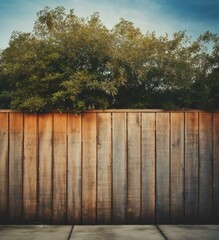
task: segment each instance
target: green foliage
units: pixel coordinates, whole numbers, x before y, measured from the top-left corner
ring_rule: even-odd
[[[166,109],[193,108],[219,109],[219,39],[218,35],[207,32],[193,42],[184,32],[179,32],[170,37],[168,35],[157,37],[155,33],[144,34],[130,22],[123,19],[110,30],[101,23],[99,16],[96,12],[87,19],[77,17],[72,10],[67,14],[62,6],[52,9],[47,7],[37,14],[37,19],[32,33],[14,32],[11,37],[9,47],[1,51],[0,56],[0,108],[6,108],[22,110],[32,112],[57,111],[67,111],[80,112],[87,109],[106,108],[162,108]]]

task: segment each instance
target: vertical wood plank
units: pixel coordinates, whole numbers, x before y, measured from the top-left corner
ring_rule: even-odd
[[[23,197],[22,199],[23,192],[22,194],[23,164],[23,115],[22,113],[18,113],[12,112],[14,113],[10,113],[10,141],[9,164],[9,216],[11,223],[19,223],[22,221],[22,217],[23,211],[22,205]]]
[[[169,161],[170,156],[169,141],[169,113],[157,113],[156,116],[156,223],[161,224],[169,223],[169,201],[170,197],[169,192],[170,185],[169,178],[170,171],[169,170],[170,165]]]
[[[111,113],[84,113],[83,118],[69,114],[55,114],[45,114],[39,115],[39,146],[37,146],[38,128],[36,115],[11,112],[13,113],[0,113],[0,183],[0,221],[4,222],[8,215],[12,223],[21,223],[22,219],[26,221],[36,221],[37,214],[37,151],[39,147],[39,199],[38,211],[39,221],[43,223],[66,223],[66,216],[70,224],[102,224],[115,223],[154,223],[156,214],[156,223],[182,223],[185,213],[185,223],[206,223],[219,222],[219,119],[219,113],[193,112],[185,113],[185,141],[184,134],[183,113],[112,113],[113,118],[111,135]],[[142,133],[138,117],[142,115]],[[185,204],[183,195],[185,189]],[[185,147],[185,160],[183,153]]]
[[[36,221],[37,217],[37,169],[38,165],[37,160],[38,142],[37,123],[37,115],[31,114],[25,114],[24,117],[24,162],[23,185],[23,217],[24,221],[29,222],[31,222]]]
[[[126,136],[126,114],[124,113],[113,113],[113,149],[113,224],[124,224],[126,221],[127,197],[127,169]]]
[[[83,151],[83,157],[82,188],[82,224],[96,224],[96,146],[96,137],[97,133],[96,124],[96,113],[86,113],[82,115],[82,129]]]
[[[219,113],[214,113],[213,116],[213,209],[214,219],[214,223],[219,223]]]
[[[8,126],[8,113],[0,113],[0,223],[3,223],[7,221],[8,217],[8,183],[9,179],[8,172]]]
[[[111,224],[111,191],[112,190],[111,185],[112,181],[111,168],[112,167],[111,160],[111,123],[111,113],[97,113],[97,147],[98,145],[97,152],[97,160],[98,158],[97,165],[97,224]]]
[[[170,203],[171,213],[171,223],[177,224],[182,223],[180,224],[184,223],[184,113],[171,113],[171,192],[170,197],[171,205]]]
[[[43,223],[43,224],[47,224],[52,223],[52,152],[53,130],[53,114],[40,114],[39,117],[39,181],[39,193],[38,197],[39,201],[38,208],[38,213],[39,221]]]
[[[155,113],[142,113],[142,214],[141,212],[142,223],[147,224],[155,224]]]
[[[193,224],[198,223],[198,168],[198,154],[199,156],[198,149],[198,113],[185,113],[185,223],[189,224]]]
[[[81,224],[81,115],[68,114],[68,195],[67,213],[68,223],[71,224]]]
[[[199,158],[200,163],[199,176],[199,222],[202,223],[210,223],[212,220],[212,114],[210,113],[199,113]]]
[[[67,207],[67,202],[66,198],[67,186],[66,178],[67,176],[66,172],[67,168],[67,136],[66,132],[67,128],[67,116],[68,115],[64,114],[55,113],[54,116],[54,124],[53,135],[54,133],[53,142],[53,197],[53,223],[58,224],[62,224],[66,223],[67,211],[66,213]]]
[[[140,136],[141,124],[141,117],[140,113],[128,113],[128,178],[127,211],[127,223],[132,224],[139,224],[140,220],[141,212],[141,151],[140,140],[141,134]]]

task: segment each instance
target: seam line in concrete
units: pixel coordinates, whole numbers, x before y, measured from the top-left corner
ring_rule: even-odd
[[[167,236],[165,235],[159,227],[158,225],[155,225],[160,234],[164,237],[165,240],[168,240]]]
[[[69,235],[67,239],[68,240],[70,240],[74,227],[74,225],[72,225]]]

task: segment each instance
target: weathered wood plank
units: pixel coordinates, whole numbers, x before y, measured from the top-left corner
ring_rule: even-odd
[[[111,170],[112,166],[111,157],[112,157],[111,148],[112,150],[111,141],[111,113],[98,113],[97,116],[97,147],[98,145],[97,152],[97,208],[97,224],[111,224],[111,210],[112,203],[111,199],[112,199],[111,193],[112,189],[111,185],[112,181],[112,174]]]
[[[142,113],[142,211],[141,213],[142,223],[147,224],[154,224],[155,222],[155,113]]]
[[[140,222],[141,212],[141,145],[141,132],[140,134],[141,128],[141,114],[137,113],[128,113],[127,117],[128,123],[127,125],[128,129],[128,182],[127,205],[127,223],[132,224],[136,224]]]
[[[171,190],[170,197],[171,205],[170,203],[171,213],[171,217],[170,222],[175,224],[184,223],[184,113],[171,113],[171,150],[170,148],[171,154]]]
[[[53,131],[53,115],[51,114],[40,114],[39,117],[39,180],[38,178],[39,183],[39,187],[38,200],[39,200],[38,207],[38,213],[39,221],[43,223],[44,224],[52,223],[52,153]]]
[[[37,161],[38,161],[37,157],[38,151],[38,132],[37,126],[38,120],[37,115],[29,114],[25,114],[24,117],[24,152],[23,187],[23,217],[24,221],[29,222],[29,223],[37,220],[37,169],[38,165]]]
[[[198,133],[198,113],[185,113],[185,223],[188,224],[193,224],[198,223],[198,190],[198,165],[199,167],[198,158]]]
[[[140,112],[133,111],[112,113],[103,111],[86,113],[76,116],[72,114],[56,114],[43,114],[39,114],[39,145],[38,147],[37,116],[33,114],[25,114],[17,112],[8,113],[0,113],[0,215],[0,220],[9,216],[12,223],[20,223],[22,219],[28,222],[36,220],[43,223],[61,223],[82,224],[109,224],[130,223],[155,223],[155,211],[157,223],[182,223],[185,215],[185,223],[219,223],[219,217],[219,159],[219,113],[195,112]],[[138,117],[142,118],[142,128],[138,121]],[[185,140],[183,119],[185,114]],[[37,217],[37,198],[38,202],[38,220]],[[64,122],[59,118],[64,115]],[[37,168],[39,156],[39,173]],[[111,114],[113,118],[111,127]],[[37,175],[39,183],[37,187]],[[53,129],[53,119],[55,124]]]
[[[67,217],[67,201],[66,196],[67,190],[66,179],[67,175],[66,171],[67,167],[67,133],[66,135],[67,127],[67,116],[68,115],[64,114],[55,113],[54,116],[54,125],[53,132],[54,136],[53,141],[53,223],[58,224],[58,223],[62,223],[62,224],[66,223]]]
[[[113,128],[112,130],[113,134],[112,139],[113,137],[113,214],[113,224],[124,224],[126,221],[127,198],[127,160],[126,137],[127,139],[126,132],[126,113],[113,113]]]
[[[0,223],[3,223],[7,221],[8,215],[8,185],[9,181],[8,170],[8,138],[9,140],[8,133],[8,113],[0,113]]]
[[[11,223],[17,223],[21,222],[22,218],[23,209],[22,205],[23,197],[22,199],[23,192],[22,194],[23,166],[23,114],[21,113],[10,113],[10,136],[9,159],[9,216]]]
[[[199,222],[202,223],[211,223],[212,219],[212,164],[212,114],[210,113],[199,113],[199,159],[200,163],[199,174]]]
[[[219,223],[219,113],[214,113],[213,116],[213,209],[214,223]]]
[[[82,174],[82,224],[96,224],[96,173],[96,136],[97,132],[96,125],[96,113],[86,113],[82,115],[82,130],[83,148],[82,146],[83,151]]]
[[[68,223],[71,224],[81,224],[81,188],[81,171],[82,173],[81,164],[81,115],[68,114],[68,186],[67,213]]]
[[[169,148],[170,144],[169,141],[170,135],[169,130],[170,132],[169,119],[169,113],[157,113],[156,116],[156,223],[161,224],[159,223],[166,224],[164,223],[169,223],[169,207],[170,193],[169,189],[170,185],[169,179],[170,169],[169,170],[170,164],[170,155]]]

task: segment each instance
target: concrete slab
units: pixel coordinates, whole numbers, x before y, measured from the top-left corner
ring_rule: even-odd
[[[219,240],[219,225],[160,225],[158,226],[164,235],[168,240]]]
[[[146,240],[144,239],[151,240],[165,240],[155,226],[151,225],[115,225],[117,226],[113,225],[105,226],[107,225],[104,225],[100,226],[75,226],[72,233],[70,240],[124,240]]]
[[[60,226],[52,225],[54,226],[46,225],[0,225],[0,240],[68,240],[68,238],[70,234],[72,226]]]

